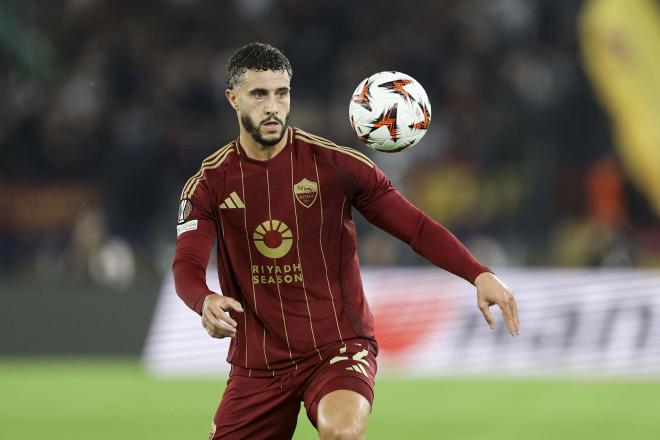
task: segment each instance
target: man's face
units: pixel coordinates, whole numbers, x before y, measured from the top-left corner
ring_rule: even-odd
[[[242,125],[255,141],[264,146],[272,146],[277,144],[283,137],[287,130],[290,105],[290,77],[285,71],[259,71],[247,70],[243,76],[242,81],[232,89],[227,90],[226,95],[231,105],[236,109]]]

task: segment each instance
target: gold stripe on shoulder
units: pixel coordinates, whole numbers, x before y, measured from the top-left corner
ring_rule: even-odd
[[[186,193],[184,198],[191,198],[195,191],[197,186],[204,178],[204,172],[208,170],[214,169],[219,167],[225,160],[234,150],[230,146],[219,156],[215,160],[203,165],[198,176],[192,181],[190,186]]]
[[[331,141],[316,135],[306,132],[302,130],[298,130],[302,132],[300,134],[309,138],[325,144],[337,147],[341,149],[355,154],[361,157],[372,164],[375,164],[370,158],[359,151],[353,148],[342,146],[340,146],[335,143]]]
[[[191,198],[198,184],[204,177],[204,172],[207,170],[216,168],[220,166],[233,150],[233,141],[219,150],[205,159],[197,173],[188,180],[181,193],[181,199],[187,198]]]
[[[369,157],[357,150],[353,148],[338,145],[331,141],[322,137],[307,132],[303,130],[297,129],[303,135],[316,140],[320,142],[340,148],[344,150],[349,151],[360,156],[364,159],[374,164],[374,163]]]
[[[199,176],[195,176],[194,180],[192,180],[190,186],[183,195],[183,198],[192,198],[193,195],[198,185],[204,178],[204,172],[208,170],[214,169],[219,167],[229,155],[233,152],[233,148],[228,148],[225,152],[214,161],[209,163],[205,165],[200,169]]]
[[[182,195],[185,193],[192,183],[193,180],[201,176],[203,171],[204,167],[211,163],[212,163],[228,150],[232,146],[233,142],[224,146],[212,154],[207,157],[203,160],[199,170],[191,177],[187,181],[183,188]]]
[[[188,180],[184,186],[181,194],[181,198],[184,198],[184,195],[187,191],[194,180],[202,175],[204,167],[210,163],[214,161],[224,153],[231,147],[233,143],[229,143],[207,157],[203,160],[199,170],[191,177]]]
[[[297,133],[295,137],[301,140],[317,146],[329,149],[343,153],[353,158],[362,162],[371,168],[375,166],[373,162],[357,154],[350,150],[345,149],[336,145],[330,144],[325,143],[312,138],[308,138],[301,133]]]
[[[353,149],[346,147],[339,146],[335,144],[330,142],[326,142],[299,134],[297,134],[296,138],[315,145],[318,146],[334,150],[343,153],[356,159],[360,161],[373,168],[375,166],[374,162],[369,159],[365,156]]]

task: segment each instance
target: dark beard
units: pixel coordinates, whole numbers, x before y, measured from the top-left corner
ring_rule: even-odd
[[[262,121],[259,126],[255,126],[252,120],[246,115],[241,115],[241,121],[244,128],[246,129],[256,142],[264,146],[273,146],[280,142],[287,130],[289,118],[289,114],[287,114],[284,123],[279,118],[273,117],[268,118]],[[259,128],[262,124],[274,120],[278,122],[282,125],[282,130],[278,138],[266,139],[259,133]]]

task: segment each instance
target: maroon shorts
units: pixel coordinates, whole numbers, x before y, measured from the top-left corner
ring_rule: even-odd
[[[304,402],[308,418],[316,426],[318,405],[322,397],[335,390],[349,390],[362,394],[372,405],[374,394],[374,381],[377,368],[372,341],[354,339],[335,346],[324,347],[321,351],[321,356],[315,355],[316,361],[299,363],[297,369],[280,374],[266,376],[238,368],[232,368],[222,400],[214,418],[214,427],[208,439],[291,439],[295,430],[301,402]]]

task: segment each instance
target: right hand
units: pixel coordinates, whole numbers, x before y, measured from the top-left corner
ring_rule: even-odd
[[[205,299],[202,308],[202,323],[210,336],[221,339],[227,337],[234,337],[236,333],[237,322],[229,316],[228,311],[232,310],[236,312],[242,313],[243,309],[240,303],[229,297],[213,293],[208,295]]]
[[[492,330],[495,326],[495,321],[489,310],[489,307],[496,304],[500,307],[506,325],[511,335],[515,337],[519,335],[519,322],[516,302],[512,292],[500,279],[490,272],[485,272],[476,277],[474,284],[477,288],[478,306]]]

